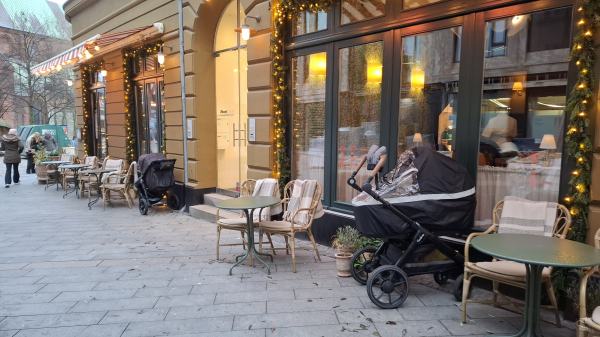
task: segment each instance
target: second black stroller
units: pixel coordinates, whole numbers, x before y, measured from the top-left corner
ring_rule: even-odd
[[[149,207],[157,205],[161,202],[168,190],[175,185],[175,180],[173,172],[176,159],[167,159],[163,154],[157,153],[143,155],[139,157],[138,164],[139,170],[141,171],[139,179],[135,181],[134,185],[139,190],[139,210],[142,215],[148,214]],[[171,208],[176,210],[179,206],[179,200],[176,194],[170,194],[166,204]]]
[[[439,236],[459,237],[464,232],[470,229],[473,223],[476,203],[474,182],[466,170],[454,160],[425,147],[419,147],[406,151],[401,155],[395,168],[380,179],[376,179],[386,160],[385,149],[373,146],[352,173],[347,183],[361,193],[352,200],[357,228],[364,236],[383,239],[383,244],[377,248],[364,248],[354,254],[350,262],[352,277],[360,283],[367,285],[367,293],[373,303],[384,309],[395,308],[402,304],[408,296],[410,288],[408,276],[433,274],[435,282],[442,284],[447,281],[451,273],[456,276],[463,274],[464,256],[446,244]],[[362,188],[356,184],[356,175],[367,160],[369,161],[367,169],[372,170]],[[457,277],[454,287],[455,298],[462,298],[462,278]],[[375,187],[370,183],[375,179]]]

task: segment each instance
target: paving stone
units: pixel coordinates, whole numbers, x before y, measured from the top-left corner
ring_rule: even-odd
[[[37,292],[54,292],[52,293],[67,291],[81,291],[92,290],[96,286],[97,286],[99,282],[80,282],[76,283],[60,283],[48,284]]]
[[[214,317],[262,314],[266,313],[266,307],[265,302],[253,302],[251,303],[241,303],[221,304],[198,306],[172,307],[166,318],[167,320],[174,319],[184,319],[197,318]]]
[[[265,329],[259,329],[259,330],[237,331],[215,332],[206,333],[188,334],[178,334],[177,337],[265,337]]]
[[[373,324],[335,324],[333,325],[315,325],[299,327],[278,328],[266,329],[266,336],[271,337],[297,337],[320,336],[332,337],[363,336],[380,336],[374,334],[378,332]],[[393,337],[399,337],[397,333]]]
[[[391,309],[385,310],[379,309],[334,309],[337,316],[339,323],[346,323],[350,324],[355,323],[360,323],[386,322],[390,321],[395,322],[405,321],[400,314],[396,309]]]
[[[429,321],[416,321],[408,322],[410,321],[398,322],[394,325],[386,323],[374,323],[380,336],[383,337],[396,337],[406,335],[404,336],[416,337],[443,336],[445,337],[452,336],[450,332],[437,320],[431,320]],[[405,329],[407,333],[404,333]]]
[[[541,321],[540,324],[540,330],[544,337],[559,337],[576,336],[573,330],[564,327],[559,329],[553,324]],[[510,317],[504,318],[508,321],[516,328],[519,330],[523,327],[523,316],[519,317]]]
[[[191,286],[183,286],[181,287],[156,287],[139,289],[135,294],[134,297],[151,297],[170,296],[174,296],[189,295],[193,287]]]
[[[246,282],[241,283],[217,284],[208,284],[194,285],[190,294],[211,293],[215,293],[220,292],[224,293],[229,292],[248,292],[263,291],[267,289],[266,282]]]
[[[90,313],[76,313],[60,314],[42,315],[28,316],[8,317],[2,321],[1,329],[31,329],[55,327],[77,326],[97,324],[105,316],[106,312],[94,312]]]
[[[283,313],[267,314],[253,315],[235,316],[233,330],[241,330],[264,329],[299,326],[325,325],[328,324],[339,324],[334,311],[314,311],[313,312],[291,313]]]
[[[70,268],[91,267],[96,266],[102,261],[70,261],[68,262],[49,262],[31,263],[26,267],[30,269],[57,268]]]
[[[122,337],[166,336],[175,335],[206,333],[217,331],[230,331],[233,324],[233,317],[224,317],[219,319],[209,318],[182,320],[173,320],[157,322],[142,322],[130,323],[122,335]]]
[[[477,334],[481,335],[490,334],[503,334],[512,335],[519,331],[519,330],[509,323],[507,319],[503,318],[487,318],[481,319],[468,320],[466,324],[462,324],[461,319],[441,320],[444,327],[454,335],[473,335]]]
[[[0,337],[12,337],[18,333],[20,331],[18,330],[6,330],[4,331],[0,331]]]
[[[267,290],[272,290],[291,289],[289,288],[298,289],[302,288],[335,287],[341,287],[337,278],[324,278],[322,279],[317,279],[295,280],[292,283],[286,280],[278,281],[267,281]]]
[[[148,309],[153,308],[159,298],[133,298],[131,299],[105,300],[94,300],[86,302],[79,302],[68,312],[83,312],[104,311],[117,310],[140,309]]]
[[[437,307],[416,307],[404,308],[400,312],[402,316],[405,320],[431,320],[454,319],[460,319],[461,311],[455,306],[439,306]]]
[[[69,275],[80,275],[99,274],[104,272],[108,268],[104,267],[84,267],[80,268],[65,268],[43,269],[37,269],[27,270],[28,272],[25,276],[46,276]]]
[[[63,302],[61,303],[48,303],[26,304],[4,305],[0,306],[0,316],[9,316],[32,315],[55,314],[60,313],[65,313],[75,305],[75,302]]]
[[[51,301],[57,297],[60,293],[34,293],[32,294],[24,294],[4,295],[0,296],[0,305],[24,304],[37,303],[47,303]]]
[[[287,290],[271,290],[265,291],[243,292],[239,292],[235,293],[231,292],[225,293],[217,293],[217,295],[214,303],[217,304],[229,303],[250,302],[260,301],[281,300],[290,300],[294,299],[294,290],[289,289]]]
[[[91,325],[86,328],[77,336],[86,337],[120,337],[126,328],[128,324],[124,323],[125,324],[111,324],[95,325]]]
[[[296,299],[320,298],[331,297],[340,297],[338,298],[349,297],[364,296],[366,293],[366,289],[363,285],[359,287],[347,287],[325,288],[317,288],[295,289]]]
[[[23,268],[29,264],[27,263],[15,263],[11,264],[0,264],[0,270],[10,270],[19,269]]]
[[[100,282],[93,290],[103,290],[126,289],[138,288],[153,287],[166,287],[170,282],[169,280],[148,279],[144,280],[129,280],[106,282]]]
[[[24,275],[30,272],[31,271],[26,269],[22,269],[2,270],[0,268],[0,278],[10,278],[19,277]],[[34,276],[36,275],[31,275]]]
[[[126,274],[130,272],[144,272],[167,271],[171,271],[180,270],[181,264],[172,263],[174,264],[146,264],[130,265],[126,265],[107,267],[104,272],[107,273],[124,273]]]
[[[310,311],[318,311],[338,309],[362,309],[363,305],[358,297],[349,297],[344,299],[334,298],[317,298],[313,299],[291,300],[267,301],[267,313],[299,312]]]
[[[117,266],[129,266],[133,265],[152,264],[167,264],[171,262],[174,258],[158,258],[144,259],[140,259],[130,258],[132,259],[110,260],[106,260],[101,262],[98,266],[104,267]]]
[[[473,319],[482,318],[505,317],[522,317],[522,315],[505,309],[501,308],[494,307],[490,305],[475,303],[467,303],[467,316]],[[458,303],[456,305],[462,313],[462,304]]]
[[[83,301],[104,300],[119,299],[123,299],[132,298],[134,294],[139,290],[137,289],[120,289],[118,290],[109,290],[87,291],[73,291],[75,292],[67,291],[63,292],[51,301],[53,302]]]
[[[215,303],[215,294],[201,294],[197,295],[170,296],[160,297],[154,308],[163,308],[185,306],[192,306],[209,305]]]
[[[47,328],[39,329],[21,330],[14,336],[17,337],[63,337],[71,337],[76,336],[87,327],[83,326],[75,326],[73,327],[69,327]]]
[[[443,306],[456,305],[457,303],[456,299],[452,294],[440,292],[436,292],[432,294],[416,295],[425,305],[430,307],[437,306]]]
[[[399,309],[413,307],[423,307],[424,305],[419,299],[418,297],[413,295],[409,295],[405,301],[399,306]],[[371,301],[366,293],[366,287],[365,289],[365,295],[359,297],[365,308],[378,309],[376,308],[380,308]]]
[[[45,284],[39,284],[37,285],[22,285],[4,286],[0,286],[0,293],[1,295],[10,294],[19,294],[23,293],[25,294],[34,293],[45,286]]]
[[[165,317],[169,311],[169,308],[160,308],[156,309],[145,309],[127,310],[123,310],[109,311],[102,319],[99,324],[112,324],[119,323],[142,322],[162,321]]]
[[[226,276],[223,275],[219,276],[202,276],[183,278],[174,278],[168,286],[182,286],[204,284],[214,284],[237,283],[241,283],[241,275]]]
[[[148,279],[152,278],[170,280],[174,278],[181,278],[194,277],[198,276],[199,272],[198,270],[174,270],[172,271],[158,271],[136,272],[127,272],[118,280],[141,279]]]

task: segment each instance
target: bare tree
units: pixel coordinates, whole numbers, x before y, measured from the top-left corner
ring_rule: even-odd
[[[67,85],[66,81],[71,75],[70,71],[62,70],[43,76],[32,74],[34,66],[57,55],[71,47],[69,40],[52,37],[51,32],[64,29],[57,20],[49,20],[45,22],[30,19],[24,12],[14,20],[14,29],[1,37],[8,41],[9,48],[5,48],[4,52],[0,52],[0,82],[6,82],[5,86],[0,84],[0,116],[7,111],[13,110],[17,113],[28,110],[30,122],[38,121],[45,125],[57,114],[74,113],[75,105],[74,88]],[[3,76],[7,81],[2,81]],[[27,109],[19,109],[23,106]]]

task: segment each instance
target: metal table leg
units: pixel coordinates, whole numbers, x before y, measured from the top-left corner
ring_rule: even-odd
[[[244,210],[245,215],[247,220],[247,228],[248,238],[247,242],[248,246],[248,250],[244,256],[230,268],[229,275],[232,275],[232,271],[234,267],[235,267],[245,260],[250,254],[254,254],[254,257],[264,265],[267,267],[267,272],[270,276],[270,266],[261,259],[260,259],[259,255],[269,256],[273,259],[272,255],[268,254],[262,253],[257,252],[254,243],[253,217],[254,210],[251,210],[249,215],[248,210]]]
[[[91,206],[98,202],[100,198],[101,192],[100,194],[101,188],[101,182],[98,178],[98,176],[96,173],[92,173],[95,177],[96,178],[97,192],[97,196],[95,200],[89,202],[88,205],[88,207],[91,211]],[[92,189],[91,191],[91,187],[88,193],[89,194],[91,195]],[[89,183],[88,181],[88,184],[91,185],[91,178]]]
[[[543,266],[526,264],[526,291],[525,298],[524,321],[524,327],[515,335],[510,337],[542,337],[540,330],[540,303]]]
[[[75,186],[73,190],[70,191],[69,192],[67,188],[67,194],[66,192],[63,196],[63,198],[69,194],[75,192],[76,192],[77,197],[79,198],[78,190],[79,186],[78,179],[78,168],[75,168],[73,169],[74,173],[74,184]]]
[[[50,184],[45,187],[45,190],[47,190],[47,189],[55,184],[57,185],[57,192],[58,190],[58,185],[56,177],[57,177],[57,170],[58,170],[57,165],[49,164],[45,165],[47,166],[47,171],[48,169],[48,167],[53,166],[56,168],[54,170],[56,171],[55,174],[55,182],[54,184]]]

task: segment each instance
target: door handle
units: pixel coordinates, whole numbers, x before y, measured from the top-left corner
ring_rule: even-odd
[[[235,134],[236,131],[235,127],[235,123],[233,123],[233,137],[232,135],[233,143],[233,147],[235,147],[235,139],[236,141]]]

